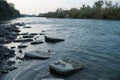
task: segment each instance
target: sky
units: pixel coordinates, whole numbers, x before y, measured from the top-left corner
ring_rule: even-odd
[[[45,13],[50,11],[54,11],[58,8],[69,9],[75,7],[75,8],[79,8],[84,4],[94,5],[92,4],[96,1],[99,1],[97,0],[6,0],[10,3],[14,3],[15,4],[15,8],[19,10],[22,14],[34,14]],[[115,2],[120,2],[120,0],[111,0]]]

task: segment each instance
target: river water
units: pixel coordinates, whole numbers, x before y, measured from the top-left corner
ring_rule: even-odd
[[[29,33],[42,33],[40,32],[45,31],[44,33],[47,35],[55,37],[63,38],[66,40],[63,42],[54,44],[46,43],[46,42],[42,44],[38,45],[31,45],[28,43],[23,43],[28,45],[29,46],[22,51],[24,52],[40,50],[43,51],[51,50],[53,53],[52,57],[46,60],[16,60],[16,56],[21,57],[25,55],[21,55],[17,50],[19,49],[15,49],[16,51],[16,55],[14,58],[11,58],[16,61],[16,65],[19,68],[15,70],[8,73],[9,74],[3,75],[0,79],[1,80],[40,80],[46,78],[62,78],[66,80],[96,80],[100,78],[107,78],[111,80],[120,80],[120,21],[99,20],[83,19],[52,19],[32,17],[28,17],[24,18],[20,18],[8,21],[6,22],[9,23],[23,22],[29,26],[33,27],[28,29],[21,27],[19,27],[22,33],[28,32]],[[68,56],[73,57],[85,63],[85,67],[86,68],[81,71],[79,71],[72,75],[64,77],[60,77],[52,74],[49,71],[49,64],[59,58],[64,57],[64,56]],[[9,43],[11,44],[7,44],[5,45],[9,47],[13,46],[16,46],[21,43]],[[35,37],[38,37],[44,41],[44,37],[39,35]]]

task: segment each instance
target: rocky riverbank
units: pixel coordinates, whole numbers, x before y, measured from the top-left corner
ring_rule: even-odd
[[[3,44],[9,43],[13,41],[17,38],[17,34],[18,35],[20,31],[19,28],[15,27],[18,25],[19,26],[25,25],[22,23],[17,23],[13,24],[1,24],[0,27],[0,76],[2,72],[3,73],[8,73],[8,71],[16,69],[13,65],[12,67],[11,64],[14,62],[8,61],[9,58],[14,56],[14,52],[16,51],[12,50],[11,50],[4,46]]]

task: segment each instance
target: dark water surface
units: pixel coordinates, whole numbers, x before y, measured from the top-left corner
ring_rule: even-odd
[[[64,42],[53,44],[48,43],[44,43],[39,45],[31,45],[28,43],[24,43],[28,45],[28,48],[24,49],[23,51],[25,52],[39,50],[44,51],[49,50],[53,51],[53,54],[51,58],[46,60],[26,60],[20,61],[22,60],[16,60],[16,56],[25,56],[22,54],[18,53],[16,48],[16,55],[13,59],[12,57],[12,59],[17,61],[20,64],[16,64],[18,67],[18,69],[10,72],[2,77],[1,78],[0,80],[40,80],[46,78],[53,78],[57,77],[62,78],[66,80],[96,80],[99,78],[108,78],[111,80],[120,80],[120,21],[116,21],[98,20],[76,19],[55,19],[37,18],[21,18],[13,20],[7,22],[7,23],[24,22],[28,25],[30,25],[32,28],[27,29],[20,27],[21,31],[21,33],[27,32],[32,33],[39,33],[44,30],[46,35],[51,35],[49,36],[64,38],[65,40]],[[86,66],[86,68],[81,71],[79,71],[72,75],[67,77],[61,77],[50,74],[49,69],[49,63],[50,63],[57,59],[62,57],[63,56],[70,56],[75,58],[84,62]],[[19,45],[15,43],[10,43],[10,44],[5,45],[9,47],[11,46],[15,46]],[[44,40],[44,37],[39,35],[40,39]]]

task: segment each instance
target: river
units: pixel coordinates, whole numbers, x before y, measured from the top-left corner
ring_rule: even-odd
[[[10,23],[23,22],[29,26],[33,27],[31,28],[27,28],[19,27],[22,33],[28,32],[29,33],[41,33],[42,31],[47,35],[55,37],[57,37],[65,39],[65,41],[60,43],[52,44],[44,42],[43,44],[37,45],[32,45],[29,43],[21,43],[22,44],[27,44],[28,46],[27,48],[23,49],[23,54],[24,52],[40,50],[43,51],[51,50],[53,53],[52,57],[46,60],[20,60],[16,59],[17,56],[22,57],[25,55],[19,53],[17,48],[15,49],[16,51],[16,56],[10,59],[17,61],[15,65],[19,68],[15,70],[8,73],[9,74],[3,75],[0,79],[1,80],[40,80],[46,78],[62,78],[66,80],[96,80],[100,78],[107,78],[111,80],[120,80],[120,21],[99,20],[83,19],[55,19],[51,18],[47,19],[48,18],[30,17],[26,17],[24,18],[19,18],[12,20],[6,22],[6,23]],[[60,58],[66,56],[70,56],[75,58],[85,63],[85,67],[86,68],[81,71],[76,72],[76,73],[70,76],[62,77],[56,76],[50,73],[49,68],[49,64],[59,58]],[[5,44],[5,46],[11,47],[12,46],[16,46],[20,44],[20,43],[14,43],[13,42],[9,44]],[[44,37],[41,35],[35,37],[38,37],[44,41]]]

